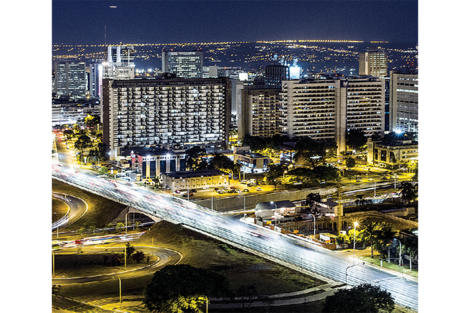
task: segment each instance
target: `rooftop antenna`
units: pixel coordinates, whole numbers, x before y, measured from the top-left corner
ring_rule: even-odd
[[[106,34],[106,23],[104,26],[104,37],[105,41],[104,39],[105,56],[105,62],[108,58],[107,53],[107,49]]]

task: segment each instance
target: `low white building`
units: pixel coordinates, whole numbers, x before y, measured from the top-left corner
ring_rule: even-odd
[[[228,187],[230,183],[230,179],[227,173],[217,170],[199,170],[197,171],[181,171],[166,173],[161,173],[162,181],[162,185],[165,189],[170,190],[174,192],[178,190],[184,191],[190,189],[203,189],[219,187],[218,188]]]

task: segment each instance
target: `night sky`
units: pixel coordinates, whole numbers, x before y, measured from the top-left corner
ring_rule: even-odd
[[[166,1],[117,0],[88,1],[52,0],[52,44],[104,44],[104,27],[106,23],[108,44],[129,43],[137,44],[150,43],[169,43],[239,41],[306,39],[386,40],[392,42],[405,42],[418,43],[418,1],[379,0],[369,1],[351,0],[347,1],[323,0],[245,1],[241,0],[235,1],[224,0],[204,1],[195,0],[189,1],[178,0]]]

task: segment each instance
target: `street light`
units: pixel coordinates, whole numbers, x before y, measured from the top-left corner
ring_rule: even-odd
[[[355,232],[356,234],[356,228],[358,224],[357,222],[354,222],[354,242],[353,247],[354,255],[353,260],[355,260],[355,247],[356,237]]]
[[[401,241],[398,239],[394,238],[394,241],[398,241],[400,246],[399,259],[399,266],[402,266],[401,251],[402,251],[401,246]],[[402,269],[402,275],[403,273],[403,267]]]
[[[56,221],[57,225],[56,223],[57,233],[57,240],[59,237],[59,226],[57,222],[58,222],[58,217],[57,212],[54,212],[54,214],[56,217]]]

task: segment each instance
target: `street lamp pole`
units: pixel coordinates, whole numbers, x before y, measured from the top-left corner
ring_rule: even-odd
[[[316,219],[315,215],[313,215],[314,219],[314,237],[315,239],[316,229]]]
[[[393,239],[398,241],[400,246],[399,259],[399,266],[402,266],[402,262],[401,253],[402,250],[401,245],[401,241],[398,239],[395,238]],[[403,267],[402,269],[402,275],[403,273]]]
[[[356,222],[354,222],[354,241],[353,248],[354,254],[353,259],[354,261],[356,257],[355,256],[355,250],[356,234],[356,226],[359,224]]]
[[[58,224],[56,225],[57,231],[57,240],[59,237],[59,228]],[[56,217],[56,222],[57,224],[58,218],[57,212],[54,212],[54,214]]]
[[[131,212],[127,212],[129,213],[126,213],[125,218],[125,233],[127,236],[127,215]]]
[[[52,254],[53,266],[53,276],[55,276],[55,255],[53,250]]]

